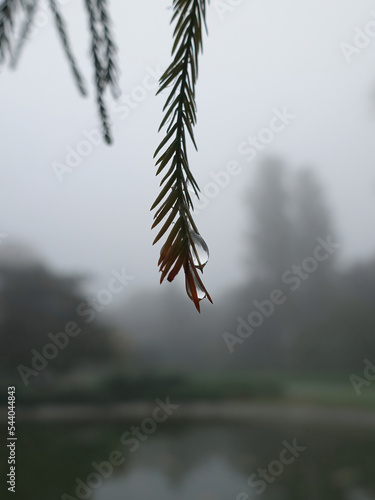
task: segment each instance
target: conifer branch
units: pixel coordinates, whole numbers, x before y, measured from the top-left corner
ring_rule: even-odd
[[[10,66],[15,69],[19,61],[21,53],[29,34],[30,30],[39,2],[39,0],[32,0],[26,4],[25,8],[26,12],[26,16],[23,23],[18,36],[16,45],[12,55]]]
[[[18,0],[0,0],[0,64],[3,63],[6,57],[7,53],[11,55],[12,50],[11,47],[11,34],[14,24],[14,15],[16,10],[19,5],[24,6],[24,4]]]
[[[111,22],[108,9],[107,0],[96,0],[98,14],[101,21],[103,33],[102,38],[104,51],[103,58],[105,62],[104,75],[104,80],[110,87],[113,97],[116,98],[120,95],[120,91],[118,83],[118,72],[116,59],[117,57],[117,47],[114,42],[111,27]]]
[[[200,236],[192,216],[193,204],[190,193],[192,191],[199,197],[199,188],[190,170],[187,153],[186,130],[195,148],[197,148],[194,137],[193,130],[196,120],[195,85],[198,72],[198,54],[202,49],[202,25],[205,26],[206,0],[174,0],[172,22],[177,20],[174,32],[174,42],[172,50],[173,60],[160,79],[158,94],[167,88],[172,87],[163,109],[164,117],[159,128],[166,126],[166,134],[153,155],[158,157],[156,162],[158,175],[167,168],[167,171],[161,181],[162,190],[152,206],[152,210],[159,207],[154,216],[153,228],[166,219],[155,239],[154,244],[169,230],[169,234],[161,250],[159,264],[161,275],[160,283],[165,279],[172,281],[183,266],[185,274],[186,291],[200,312],[200,300],[206,297],[213,302],[197,271],[202,271],[208,257],[208,247]]]
[[[76,82],[80,92],[83,96],[87,95],[86,88],[83,79],[79,70],[74,56],[72,52],[71,46],[68,38],[65,21],[63,19],[60,13],[55,0],[50,0],[50,6],[54,16],[56,24],[56,26],[62,42],[64,50],[69,62]]]
[[[91,54],[93,59],[95,71],[95,80],[97,95],[97,102],[103,129],[104,139],[108,144],[112,144],[108,113],[104,101],[104,93],[106,85],[106,69],[103,64],[101,50],[102,52],[102,43],[103,41],[99,33],[97,25],[99,17],[96,0],[85,0],[85,2],[89,17],[89,24],[91,36]]]

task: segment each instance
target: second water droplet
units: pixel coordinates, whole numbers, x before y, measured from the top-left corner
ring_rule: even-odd
[[[205,297],[206,299],[206,293],[201,287],[201,286],[194,276],[194,281],[198,299],[199,301],[204,299]],[[190,285],[187,279],[186,281],[186,290],[188,295],[191,300],[194,300]]]

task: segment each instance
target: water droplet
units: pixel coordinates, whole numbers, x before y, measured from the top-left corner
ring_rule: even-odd
[[[194,265],[203,272],[203,267],[207,264],[209,257],[209,250],[207,245],[203,238],[197,233],[191,230],[191,235],[193,244],[191,246],[191,253],[193,260]]]
[[[205,297],[206,299],[206,291],[202,289],[201,285],[200,284],[197,280],[195,276],[194,277],[194,282],[198,299],[199,301],[204,299]],[[191,289],[190,284],[186,278],[186,290],[188,295],[190,299],[194,301],[193,295]]]

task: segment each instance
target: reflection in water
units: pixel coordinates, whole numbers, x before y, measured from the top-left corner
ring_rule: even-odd
[[[186,473],[180,482],[176,484],[171,483],[166,474],[153,467],[141,467],[133,469],[126,475],[111,481],[101,488],[93,498],[99,500],[147,499],[162,500],[188,500],[192,499],[201,500],[218,500],[234,498],[236,494],[243,486],[243,479],[241,475],[232,469],[223,457],[211,457],[205,462]]]
[[[106,423],[90,425],[60,425],[20,424],[19,435],[24,437],[18,446],[18,498],[37,498],[43,500],[66,498],[70,500],[81,498],[76,491],[77,479],[85,483],[89,474],[95,471],[92,464],[107,461],[112,451],[117,450],[126,459],[84,497],[94,500],[246,500],[260,497],[265,500],[375,500],[375,479],[373,474],[375,462],[375,434],[362,431],[314,428],[276,428],[257,425],[224,424],[218,425],[169,423],[161,426],[132,454],[120,441],[120,437],[133,423],[125,422],[121,424]],[[306,449],[279,473],[270,476],[263,493],[257,482],[252,489],[248,482],[249,476],[265,469],[277,471],[274,461],[279,459],[286,442],[293,444],[293,440]]]

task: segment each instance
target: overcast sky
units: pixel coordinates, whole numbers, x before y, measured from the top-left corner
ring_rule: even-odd
[[[212,1],[207,16],[209,35],[204,41],[197,90],[198,120],[196,135],[199,151],[191,155],[191,166],[202,189],[212,181],[210,173],[225,169],[229,162],[236,161],[240,172],[197,215],[197,224],[212,253],[205,271],[205,282],[212,295],[223,292],[227,283],[236,283],[241,277],[245,221],[243,201],[259,162],[268,156],[279,156],[294,170],[308,166],[314,168],[326,192],[342,244],[342,258],[348,262],[373,256],[375,247],[373,224],[375,201],[375,5],[369,0],[270,0]],[[65,0],[62,10],[68,20],[74,48],[90,87],[90,97],[82,99],[76,90],[49,12],[43,3],[37,19],[39,25],[23,52],[17,72],[4,68],[0,76],[0,128],[2,180],[0,184],[1,223],[0,233],[7,233],[10,241],[22,241],[41,254],[52,267],[62,271],[93,273],[105,286],[113,269],[125,268],[134,277],[133,290],[159,286],[157,263],[160,246],[151,247],[155,233],[150,231],[152,216],[149,209],[159,190],[152,156],[160,138],[157,134],[165,94],[155,98],[155,78],[169,64],[172,32],[169,23],[172,2],[165,0],[110,0],[120,54],[122,96],[115,107],[108,98],[114,130],[114,146],[95,145],[78,166],[58,179],[53,167],[56,162],[67,165],[67,152],[86,139],[85,132],[100,128],[94,101],[93,75],[89,57],[89,39],[83,1]],[[250,162],[239,151],[240,144],[269,125],[276,111],[285,110],[294,117]],[[342,43],[354,44],[356,27],[374,32],[374,38],[355,40],[362,47],[344,56]],[[219,7],[238,3],[224,11]]]

